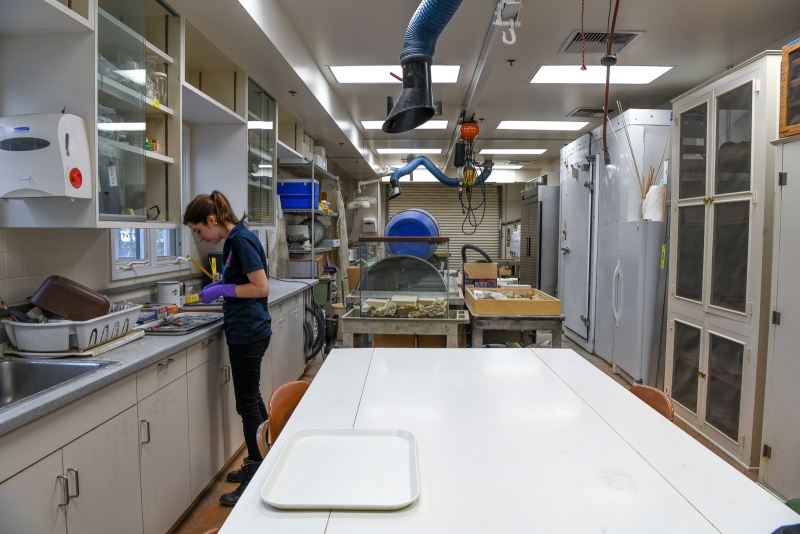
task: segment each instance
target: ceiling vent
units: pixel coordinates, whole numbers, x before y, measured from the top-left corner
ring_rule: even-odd
[[[567,114],[567,117],[595,118],[603,119],[604,115],[604,108],[583,107],[579,107]],[[609,109],[609,115],[613,114],[617,110]]]
[[[604,32],[585,32],[586,48],[586,53],[590,54],[597,53],[606,53],[607,47],[608,33]],[[621,52],[638,39],[645,32],[641,31],[615,31],[612,48],[612,54],[617,54]],[[583,49],[581,34],[581,30],[574,30],[569,36],[559,51],[558,54],[569,53],[582,53]]]

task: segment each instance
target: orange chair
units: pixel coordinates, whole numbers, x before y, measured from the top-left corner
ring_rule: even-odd
[[[630,388],[630,392],[642,400],[669,420],[673,422],[674,416],[674,407],[671,399],[662,391],[653,387],[641,385],[635,385]]]
[[[283,385],[274,391],[269,400],[268,407],[269,419],[263,422],[257,429],[257,441],[262,458],[266,457],[268,450],[276,440],[287,423],[309,386],[306,381],[295,381]]]

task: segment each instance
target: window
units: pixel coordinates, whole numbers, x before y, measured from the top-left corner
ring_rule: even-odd
[[[158,261],[167,258],[175,258],[181,256],[180,230],[174,229],[156,229],[155,234],[156,254]]]
[[[189,266],[187,261],[179,259],[181,255],[182,229],[140,229],[124,228],[110,231],[112,262],[111,280],[120,280],[173,272],[180,275],[179,271],[186,270],[185,274],[189,274]]]

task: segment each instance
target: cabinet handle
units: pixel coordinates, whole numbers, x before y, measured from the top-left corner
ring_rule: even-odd
[[[68,475],[70,472],[74,473],[75,481],[75,494],[73,495],[68,495],[70,499],[71,498],[76,498],[80,496],[79,479],[79,474],[77,469],[72,468],[68,468],[67,471]]]
[[[70,497],[69,494],[69,482],[67,477],[62,475],[58,475],[56,480],[61,480],[64,500],[66,502],[59,503],[59,506],[61,507],[68,506]]]
[[[147,434],[147,438],[145,442],[144,440],[140,443],[145,444],[150,443],[151,439],[150,430],[150,424],[148,420],[141,420],[140,423],[140,429],[142,424],[146,424]]]
[[[225,367],[225,383],[229,383],[231,380],[231,367],[227,365]]]
[[[209,338],[211,339],[206,340],[201,343],[201,348],[204,349],[210,346],[215,340],[214,338]]]
[[[166,362],[160,363],[158,365],[159,370],[161,370],[166,369],[172,362],[173,364],[175,360],[171,358],[168,358]]]

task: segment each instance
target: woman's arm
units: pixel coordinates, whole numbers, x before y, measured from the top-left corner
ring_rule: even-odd
[[[264,298],[269,296],[269,285],[267,276],[264,270],[263,269],[247,273],[249,283],[235,286],[237,298]]]

